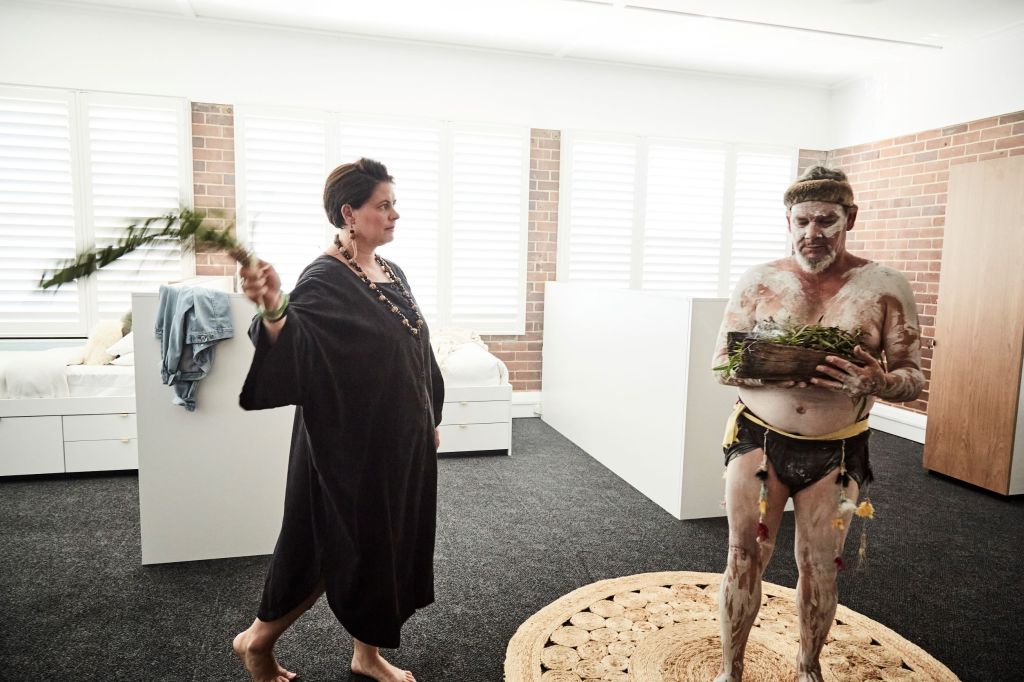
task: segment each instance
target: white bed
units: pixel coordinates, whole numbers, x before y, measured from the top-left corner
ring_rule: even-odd
[[[462,329],[439,329],[432,336],[432,345],[445,381],[445,401],[440,428],[441,440],[440,453],[501,450],[511,455],[511,404],[512,388],[509,382],[507,368],[501,360],[487,351],[486,346],[477,334]]]
[[[0,351],[0,476],[136,469],[137,461],[134,386],[134,367],[107,365],[64,365],[71,348],[59,348],[46,350]]]

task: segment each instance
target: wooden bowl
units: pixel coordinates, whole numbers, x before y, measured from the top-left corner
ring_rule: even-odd
[[[746,338],[745,334],[732,332],[729,336],[729,346],[731,350],[735,344],[742,344],[744,348],[742,359],[734,374],[736,378],[776,381],[806,381],[813,377],[832,379],[816,371],[818,365],[829,364],[824,360],[828,356],[840,357],[860,366],[866,364],[861,360],[845,354]]]

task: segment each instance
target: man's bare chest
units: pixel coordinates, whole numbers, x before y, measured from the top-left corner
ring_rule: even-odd
[[[761,288],[761,294],[754,302],[753,317],[756,323],[774,322],[779,324],[790,325],[818,324],[830,327],[838,327],[850,333],[858,331],[863,335],[865,345],[872,349],[879,348],[885,317],[885,301],[876,292],[851,290],[846,288],[825,292],[790,290],[777,291],[767,288]]]

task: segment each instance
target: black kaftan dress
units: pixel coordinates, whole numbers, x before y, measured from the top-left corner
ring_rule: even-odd
[[[272,346],[258,317],[249,332],[257,349],[240,396],[241,407],[250,410],[296,405],[287,478],[283,522],[266,581],[258,617],[266,622],[284,616],[311,594],[322,576],[331,609],[350,635],[370,645],[398,648],[401,625],[414,611],[433,602],[433,559],[436,523],[437,465],[434,430],[440,422],[444,396],[443,382],[424,327],[418,342],[358,276],[335,257],[318,257],[305,269],[292,293],[286,323]],[[414,324],[415,316],[395,285],[377,284]],[[408,285],[404,273],[392,264],[393,271]]]

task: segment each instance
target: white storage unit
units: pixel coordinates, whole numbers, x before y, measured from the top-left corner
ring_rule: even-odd
[[[281,527],[294,407],[245,412],[239,405],[238,396],[255,350],[246,333],[256,306],[239,294],[229,294],[234,337],[218,342],[212,369],[197,390],[197,409],[192,413],[172,403],[173,389],[161,383],[158,367],[161,344],[149,333],[135,340],[139,454],[139,499],[142,564],[148,564],[270,554]],[[140,329],[154,329],[157,314],[158,294],[138,293],[133,295],[133,324]],[[137,371],[141,367],[153,367],[153,371]]]
[[[0,476],[137,469],[138,463],[136,446],[135,401],[133,397],[104,397],[100,398],[83,398],[0,400]]]
[[[508,385],[482,387],[447,387],[440,426],[441,442],[439,453],[498,450],[504,450],[511,455],[511,403],[512,387]]]
[[[720,503],[724,489],[721,439],[724,425],[736,399],[736,389],[718,384],[711,369],[717,334],[727,300],[719,299],[678,298],[634,290],[614,290],[580,283],[550,282],[546,284],[543,397],[543,420],[654,502],[679,519],[724,516]]]

